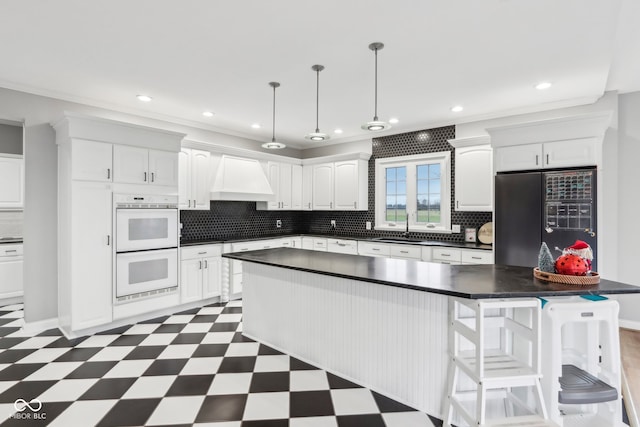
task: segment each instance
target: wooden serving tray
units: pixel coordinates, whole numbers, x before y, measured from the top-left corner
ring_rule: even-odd
[[[533,270],[534,277],[540,280],[564,284],[571,285],[579,285],[586,286],[598,284],[600,281],[600,275],[596,272],[591,272],[589,275],[583,276],[565,275],[553,273],[541,272],[537,266]]]

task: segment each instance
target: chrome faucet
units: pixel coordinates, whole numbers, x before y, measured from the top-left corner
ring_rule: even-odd
[[[402,237],[407,238],[409,237],[409,213],[408,211],[404,211],[406,212],[406,228],[404,232],[402,233]]]

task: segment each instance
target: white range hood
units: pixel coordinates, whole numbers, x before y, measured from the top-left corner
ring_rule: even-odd
[[[259,161],[254,159],[239,157],[228,155],[222,155],[213,184],[210,194],[210,200],[243,201],[272,201],[274,198],[274,194],[268,179]]]

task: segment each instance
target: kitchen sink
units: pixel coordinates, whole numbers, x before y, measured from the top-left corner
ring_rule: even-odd
[[[423,239],[417,239],[398,237],[397,238],[391,237],[378,237],[378,238],[371,239],[373,240],[382,242],[386,242],[407,243],[420,243],[426,241]]]

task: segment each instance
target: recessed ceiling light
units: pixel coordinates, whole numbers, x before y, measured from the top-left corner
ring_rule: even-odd
[[[213,117],[214,115],[214,113],[209,111],[206,111],[202,113],[203,116],[208,117]]]
[[[459,112],[463,111],[463,107],[459,105],[457,105],[451,108],[452,113],[453,112]]]
[[[545,90],[551,87],[553,85],[549,82],[541,82],[534,87],[538,90]]]
[[[396,118],[390,118],[389,121],[389,123],[394,124],[398,123],[400,121]]]
[[[147,95],[143,95],[141,94],[136,96],[139,101],[145,102],[149,102],[153,99],[149,96]]]
[[[343,132],[343,130],[341,129],[336,129],[335,128],[334,133],[338,134],[342,134]]]
[[[256,129],[260,129],[261,127],[261,125],[257,123],[253,123],[251,126],[251,128]]]

